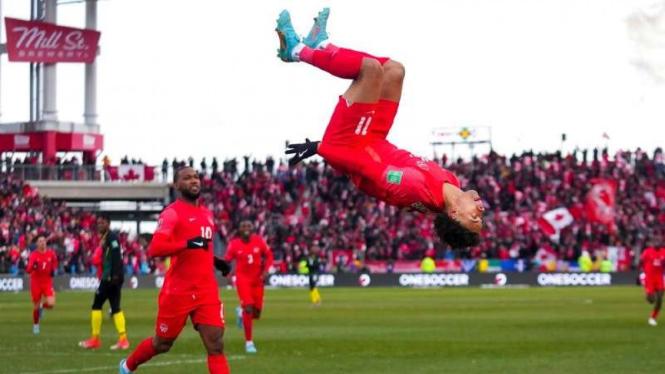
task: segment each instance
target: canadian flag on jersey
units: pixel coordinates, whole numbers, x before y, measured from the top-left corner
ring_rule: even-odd
[[[559,237],[561,230],[574,222],[574,218],[569,209],[565,207],[561,207],[549,211],[543,214],[541,218],[538,221],[539,225],[544,232],[551,238],[555,240]]]

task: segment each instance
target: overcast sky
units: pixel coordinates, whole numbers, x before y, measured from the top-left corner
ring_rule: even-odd
[[[626,19],[635,11],[656,0],[367,0],[291,1],[257,0],[227,1],[107,0],[99,3],[100,46],[98,92],[99,120],[106,138],[106,151],[116,163],[125,153],[157,164],[167,157],[207,156],[282,155],[285,139],[321,138],[337,98],[349,83],[304,64],[285,64],[275,57],[278,40],[274,31],[276,17],[283,8],[290,9],[298,33],[306,34],[317,11],[324,6],[331,6],[329,29],[334,44],[390,57],[405,64],[407,73],[400,112],[389,139],[401,147],[431,157],[430,134],[434,127],[491,126],[494,148],[504,154],[525,149],[556,150],[561,146],[560,133],[568,133],[567,148],[604,145],[603,132],[609,133],[611,147],[654,149],[665,140],[665,87],[634,66],[635,47],[629,36]],[[8,63],[5,55],[2,60],[2,123],[28,120],[28,63]],[[58,65],[58,108],[60,120],[82,122],[84,69],[82,64]],[[84,4],[59,5],[59,25],[84,27]],[[2,0],[4,16],[29,19],[29,0]]]

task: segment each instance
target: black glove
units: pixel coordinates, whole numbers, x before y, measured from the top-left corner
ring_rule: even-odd
[[[231,271],[231,266],[224,260],[215,256],[214,259],[214,264],[215,268],[221,272],[223,276],[227,276]]]
[[[285,154],[295,154],[289,161],[289,165],[293,166],[297,164],[301,161],[317,154],[318,144],[319,146],[320,141],[311,142],[307,137],[305,143],[296,143],[290,144],[286,147],[288,148],[285,152]]]
[[[188,240],[187,241],[187,249],[202,249],[207,250],[208,248],[208,244],[209,240],[200,236],[198,237],[192,238]]]

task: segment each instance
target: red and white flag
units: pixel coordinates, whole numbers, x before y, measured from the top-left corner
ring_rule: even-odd
[[[145,177],[145,169],[144,165],[137,165],[127,164],[125,165],[120,165],[118,168],[118,176],[120,180],[127,181],[144,181]]]
[[[586,217],[589,222],[599,222],[605,224],[609,224],[613,223],[615,216],[615,207],[616,185],[614,181],[602,179],[592,179],[591,182],[593,185],[586,196],[585,203]]]
[[[574,218],[568,208],[564,207],[560,207],[549,211],[543,214],[541,218],[538,221],[539,225],[544,232],[553,239],[557,239],[559,237],[561,230],[574,222]]]

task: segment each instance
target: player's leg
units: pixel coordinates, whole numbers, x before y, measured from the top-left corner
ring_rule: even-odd
[[[316,306],[320,306],[321,304],[321,297],[317,287],[318,279],[318,275],[316,274],[310,274],[309,277],[309,284],[310,294],[309,292],[311,302]]]
[[[261,282],[253,288],[254,310],[253,319],[257,320],[261,318],[262,312],[264,305],[265,285]]]
[[[109,292],[109,283],[102,281],[99,286],[95,294],[92,306],[91,317],[91,338],[84,341],[79,342],[79,346],[83,348],[90,349],[99,348],[101,345],[100,336],[103,319],[102,308],[104,303],[108,300]]]
[[[192,317],[192,321],[199,333],[208,353],[208,369],[210,374],[227,374],[230,372],[224,352],[224,343],[223,341],[225,326],[223,315],[223,306],[220,301],[215,303],[203,305],[196,309]]]
[[[383,57],[375,57],[367,53],[339,47],[330,42],[327,31],[327,25],[330,9],[325,7],[314,20],[314,23],[309,33],[303,42],[308,47],[315,50],[321,50],[326,51],[337,56],[356,56],[374,59],[380,62],[383,67],[383,75],[380,94],[376,112],[373,118],[372,124],[369,128],[369,136],[385,139],[392,125],[397,112],[401,97],[405,71],[404,66],[399,62]]]
[[[141,342],[127,359],[120,362],[120,374],[129,374],[136,370],[140,365],[148,361],[154,356],[168,352],[184,327],[186,323],[187,318],[193,309],[189,295],[179,296],[171,295],[167,296],[160,294],[159,299],[158,313],[155,325],[155,332],[154,336],[146,339]]]
[[[245,336],[246,348],[247,353],[257,353],[253,343],[253,325],[254,303],[251,284],[247,281],[239,280],[237,282],[237,291],[241,306],[242,319],[242,324]]]
[[[39,325],[40,315],[41,301],[42,297],[41,288],[37,281],[31,278],[30,283],[31,294],[31,298],[33,305],[32,313],[33,327],[33,333],[37,335],[40,331]]]
[[[147,338],[141,342],[127,359],[123,359],[120,363],[120,374],[130,374],[136,370],[137,370],[140,365],[148,361],[154,356],[168,352],[171,348],[177,337],[169,338],[156,335],[153,337]],[[183,319],[183,327],[185,323]],[[186,321],[186,316],[183,317]]]
[[[113,350],[121,349],[124,350],[129,348],[129,343],[126,332],[126,323],[124,313],[121,308],[121,300],[122,284],[115,284],[110,287],[109,294],[109,301],[111,308],[111,312],[114,323],[119,336],[118,342],[110,347]]]

